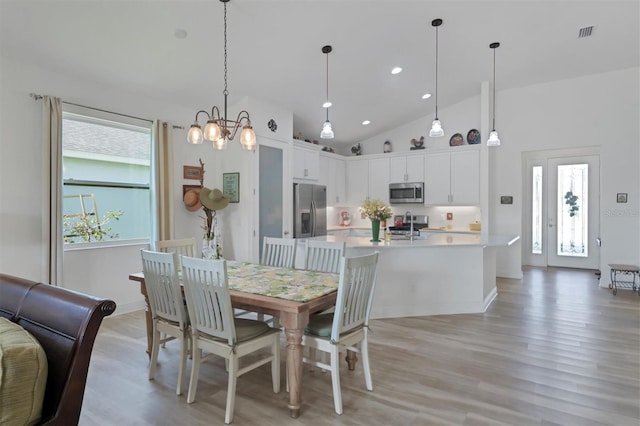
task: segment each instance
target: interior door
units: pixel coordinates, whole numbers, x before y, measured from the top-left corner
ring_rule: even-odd
[[[258,230],[254,245],[254,261],[259,261],[262,254],[262,241],[265,236],[282,238],[290,233],[285,224],[290,222],[290,214],[286,213],[291,210],[292,201],[290,196],[288,196],[284,186],[287,179],[284,164],[286,164],[286,145],[277,141],[273,141],[266,138],[260,138],[258,149],[258,180],[257,184],[258,206],[257,217]]]
[[[547,236],[547,265],[554,266],[587,269],[599,269],[600,253],[598,242],[599,234],[599,185],[600,181],[599,170],[599,157],[595,155],[575,157],[549,158],[547,162],[548,177],[546,186],[547,212],[546,232]]]

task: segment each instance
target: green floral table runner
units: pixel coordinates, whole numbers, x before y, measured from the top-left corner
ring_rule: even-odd
[[[280,268],[242,262],[227,261],[228,280],[229,288],[233,290],[275,297],[300,302],[307,302],[337,290],[339,278],[338,274],[327,273],[296,269]]]

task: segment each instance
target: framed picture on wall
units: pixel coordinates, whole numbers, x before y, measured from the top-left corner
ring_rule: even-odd
[[[230,200],[230,203],[239,203],[239,172],[233,173],[223,173],[223,192],[224,196]]]
[[[183,168],[183,177],[184,179],[195,180],[201,180],[203,176],[203,171],[202,167],[198,166],[190,166],[184,165]]]

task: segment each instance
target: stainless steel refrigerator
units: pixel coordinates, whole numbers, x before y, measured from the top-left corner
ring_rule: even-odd
[[[302,238],[320,236],[328,234],[327,233],[326,187],[321,185],[294,183],[294,238]]]

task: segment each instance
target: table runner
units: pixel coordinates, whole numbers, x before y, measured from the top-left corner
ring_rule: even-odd
[[[339,274],[327,273],[296,269],[280,268],[243,262],[227,261],[228,279],[229,288],[233,290],[264,295],[300,302],[307,302],[337,290],[339,278]]]

